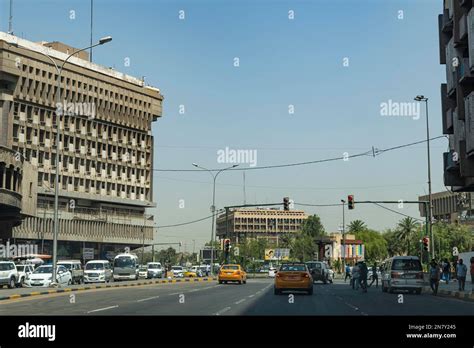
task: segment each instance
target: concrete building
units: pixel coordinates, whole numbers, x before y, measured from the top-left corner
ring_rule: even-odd
[[[433,193],[432,195],[433,209],[433,217],[436,221],[440,221],[448,223],[474,224],[474,196],[470,192],[452,193],[448,191]],[[420,204],[419,207],[420,214],[424,219],[426,215],[424,204]],[[419,201],[429,200],[428,194],[424,196],[419,196]]]
[[[338,260],[342,260],[344,254],[343,251],[345,248],[345,263],[349,264],[353,264],[358,261],[365,259],[365,246],[361,240],[357,240],[353,234],[345,234],[345,245],[343,242],[343,237],[342,233],[336,233],[331,233],[327,236],[317,239],[318,249],[318,254],[316,255],[316,259],[322,261],[328,261],[329,265]]]
[[[449,136],[449,151],[444,154],[444,182],[446,186],[451,186],[452,190],[459,192],[474,191],[474,10],[472,6],[472,1],[444,0],[443,13],[438,17],[439,31],[440,63],[446,65],[446,71],[447,83],[441,84],[442,117],[443,133]]]
[[[48,55],[59,64],[75,49],[62,43],[35,43],[0,32],[0,139],[5,148],[21,155],[22,160],[34,166],[36,198],[23,196],[23,200],[35,201],[36,211],[8,234],[1,237],[27,241],[42,241],[45,253],[51,252],[53,230],[54,188],[56,172],[56,111],[60,113],[59,170],[59,256],[81,257],[81,248],[94,248],[96,257],[104,257],[106,253],[149,244],[153,241],[153,219],[145,214],[147,208],[153,207],[153,137],[151,133],[151,123],[161,117],[163,97],[158,89],[145,85],[143,81],[111,69],[89,62],[87,51],[69,59],[61,76],[61,103],[57,106],[55,100],[57,72]],[[17,166],[12,170],[21,171],[21,167]]]
[[[273,243],[278,244],[278,240],[281,235],[286,234],[295,233],[300,231],[304,222],[308,217],[304,211],[294,210],[287,211],[276,209],[252,208],[240,208],[229,211],[228,217],[227,237],[236,243],[246,238],[264,238]],[[226,238],[226,216],[223,214],[217,218],[217,236],[221,238]]]

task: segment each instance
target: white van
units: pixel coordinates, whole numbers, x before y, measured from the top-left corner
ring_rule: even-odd
[[[94,260],[86,263],[84,273],[84,283],[103,282],[109,282],[113,279],[112,274],[111,266],[109,261],[105,260]]]
[[[383,292],[389,292],[391,293],[395,290],[406,290],[419,294],[421,293],[423,286],[423,272],[421,263],[418,257],[414,256],[396,256],[383,261],[380,267],[381,277],[381,287]]]
[[[80,284],[84,283],[84,270],[83,272],[81,261],[77,260],[61,260],[57,262],[57,266],[64,266],[71,274],[72,280],[72,284]]]

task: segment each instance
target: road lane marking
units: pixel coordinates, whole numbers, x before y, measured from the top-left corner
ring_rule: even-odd
[[[359,310],[359,308],[350,304],[345,302],[345,304],[352,308],[353,309],[357,311]]]
[[[222,314],[231,309],[231,307],[225,307],[225,308],[215,313],[215,315],[218,315]]]
[[[95,312],[104,311],[110,309],[116,308],[119,306],[117,305],[113,306],[111,306],[103,308],[97,309],[96,310],[88,311],[87,314]]]
[[[141,302],[153,299],[159,298],[159,296],[156,296],[152,297],[143,299],[137,300],[137,302]]]
[[[255,296],[256,295],[252,294],[247,297],[251,298]]]
[[[241,303],[247,300],[245,298],[240,300],[234,303],[236,304],[236,305]]]

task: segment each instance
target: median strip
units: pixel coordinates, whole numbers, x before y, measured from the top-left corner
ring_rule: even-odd
[[[178,283],[201,282],[210,282],[218,280],[216,278],[205,277],[207,278],[194,278],[174,279],[154,280],[146,282],[119,284],[108,284],[92,286],[88,286],[77,288],[51,289],[39,292],[40,291],[35,291],[28,293],[20,294],[16,294],[0,297],[0,301],[12,300],[22,298],[34,296],[45,295],[67,292],[84,291],[89,290],[111,288],[126,287],[148,285]]]

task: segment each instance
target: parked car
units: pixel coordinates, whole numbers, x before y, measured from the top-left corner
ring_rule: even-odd
[[[161,263],[157,262],[151,262],[147,263],[147,279],[158,278],[163,278],[164,274],[164,271],[162,267]]]
[[[72,280],[72,284],[83,284],[84,282],[84,270],[82,269],[82,265],[80,261],[78,260],[62,260],[57,262],[58,267],[60,265],[65,267],[71,274]]]
[[[84,283],[101,282],[110,282],[113,278],[110,262],[106,260],[94,260],[92,261],[88,261],[85,266],[84,275]]]
[[[31,264],[17,264],[16,266],[18,274],[18,276],[16,286],[18,287],[22,287],[27,276],[32,273],[34,272],[34,266]]]
[[[421,262],[417,256],[396,256],[383,261],[380,267],[381,273],[381,287],[383,292],[389,292],[391,293],[396,290],[408,290],[409,292],[413,292],[417,294],[421,294],[423,283],[423,274]]]
[[[172,272],[174,277],[177,278],[183,278],[184,276],[184,268],[181,266],[172,266],[171,269]]]
[[[147,278],[148,274],[148,267],[145,265],[140,265],[138,271],[138,277],[141,278]]]
[[[205,273],[203,271],[200,266],[194,265],[196,266],[192,266],[191,269],[193,271],[196,273],[197,277],[203,277]]]
[[[278,295],[282,293],[282,291],[306,291],[309,295],[313,295],[313,283],[309,269],[306,264],[302,263],[288,263],[286,264],[282,264],[275,277],[274,288],[274,294]]]
[[[328,273],[328,279],[330,283],[333,283],[334,278],[335,274],[333,270],[330,267],[328,270],[329,275]]]
[[[33,287],[37,286],[44,287],[49,287],[52,282],[52,275],[53,265],[41,265],[31,274],[25,279],[25,286]],[[61,286],[68,285],[72,284],[72,278],[71,273],[66,267],[59,265],[61,266],[57,266],[56,277],[56,283]]]
[[[243,267],[237,264],[227,264],[222,266],[219,271],[218,276],[218,284],[226,283],[230,281],[234,282],[238,282],[238,284],[246,284],[247,280],[247,274],[243,268]]]
[[[313,280],[313,282],[320,281],[321,281],[325,284],[326,284],[330,281],[329,276],[329,268],[327,264],[321,261],[308,261],[310,262],[306,262],[306,267],[307,266],[309,270]]]
[[[2,288],[5,284],[6,285],[10,288],[14,288],[16,285],[18,281],[19,277],[17,269],[15,263],[11,261],[0,261],[0,285]]]

